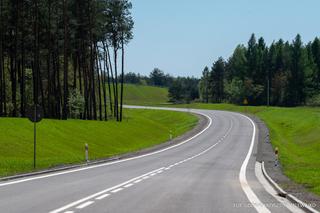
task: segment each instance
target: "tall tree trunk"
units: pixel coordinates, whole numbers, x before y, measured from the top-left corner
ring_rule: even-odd
[[[124,82],[124,52],[125,54],[124,49],[124,44],[123,37],[122,35],[121,46],[122,53],[121,66],[121,92],[120,109],[120,121],[122,121],[123,113],[123,94],[124,90],[123,86]]]
[[[107,71],[108,90],[109,94],[110,110],[112,114],[113,112],[113,105],[111,96],[112,96],[111,90],[110,73],[109,65],[111,65],[111,62],[110,64],[107,62],[110,62],[109,51],[108,52],[104,41],[101,43],[103,44],[104,52],[105,63],[104,64]],[[112,66],[111,68],[111,73],[112,71]]]
[[[67,0],[63,0],[63,8],[64,26],[64,79],[64,90],[63,109],[63,114],[62,118],[65,120],[67,119],[68,115],[68,25],[67,6]]]
[[[96,46],[95,51],[96,49],[96,54],[95,52],[96,58],[96,68],[97,72],[98,88],[98,92],[99,108],[99,118],[102,122],[102,107],[101,86],[101,79],[99,65],[99,54],[97,45],[95,44]]]
[[[33,72],[33,88],[34,104],[38,104],[38,90],[39,84],[38,86],[39,80],[39,75],[38,77],[39,71],[39,22],[39,15],[38,0],[35,0],[34,3],[35,11],[34,16],[34,53]]]
[[[106,88],[106,83],[107,85],[106,78],[106,73],[104,69],[102,69],[101,58],[99,60],[99,65],[101,73],[102,85],[103,92],[104,108],[104,118],[106,122],[108,120],[107,115],[108,117],[107,112],[107,103]]]
[[[73,89],[76,90],[77,86],[76,81],[77,83],[76,79],[77,73],[78,64],[77,60],[77,56],[76,53],[73,57]]]
[[[116,91],[115,78],[113,72],[112,66],[110,52],[109,53],[109,48],[110,47],[106,46],[108,58],[110,71],[111,75],[112,84],[113,92],[114,100],[113,100],[115,103]],[[116,116],[116,110],[114,107],[113,112],[115,118]],[[111,97],[111,94],[110,95]],[[114,105],[115,107],[115,104]]]
[[[44,94],[44,90],[43,83],[42,78],[43,80],[42,75],[40,69],[38,71],[40,72],[38,73],[39,79],[39,84],[41,96],[41,105],[43,110],[44,116],[45,117],[47,117],[47,113]],[[40,68],[40,65],[39,66]]]
[[[51,100],[52,89],[51,74],[51,56],[52,52],[51,37],[51,0],[48,0],[48,17],[47,36],[47,46],[48,50],[47,57],[47,105],[48,117],[51,118],[52,116],[52,112],[51,105],[52,107]]]
[[[119,117],[118,102],[118,81],[117,64],[117,50],[115,46],[114,48],[114,63],[115,79],[115,95],[114,99],[115,107],[114,107],[116,114],[116,120],[119,121]]]
[[[13,107],[12,116],[13,117],[17,117],[17,70],[17,46],[18,48],[17,41],[18,31],[18,27],[19,19],[18,21],[19,6],[19,2],[17,1],[13,7],[16,6],[16,9],[13,13],[13,19],[15,23],[15,26],[11,33],[11,38],[14,43],[12,47],[11,45],[10,56],[10,63],[11,81],[11,99]]]
[[[6,93],[6,75],[4,67],[4,56],[2,56],[2,72],[3,70],[2,77],[3,78],[2,83],[3,88],[2,90],[3,100],[2,98],[3,102],[3,110],[4,116],[7,116],[7,107],[6,102],[7,98]]]
[[[4,75],[4,71],[3,66],[4,68],[3,62],[4,64],[3,57],[3,21],[3,0],[0,0],[0,36],[0,117],[4,115],[4,105],[5,105],[3,92],[4,92],[3,87],[4,81],[3,77]]]
[[[77,60],[78,66],[77,64],[78,72],[78,77],[79,75],[78,80],[79,87],[80,93],[81,95],[82,93],[82,82],[81,67],[80,58],[79,54],[80,55],[78,51],[77,53]]]
[[[26,35],[25,28],[25,15],[26,11],[25,10],[24,1],[22,0],[22,5],[21,12],[22,10],[21,23],[21,51],[21,68],[20,87],[20,95],[21,99],[20,104],[20,112],[22,117],[25,117],[25,109],[26,105],[25,92],[25,33]]]

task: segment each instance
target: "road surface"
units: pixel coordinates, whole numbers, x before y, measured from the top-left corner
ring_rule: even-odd
[[[139,157],[77,169],[25,178],[15,180],[7,182],[0,182],[0,212],[14,213],[18,212],[29,213],[46,212],[54,213],[63,212],[69,213],[84,212],[147,213],[168,212],[173,213],[180,212],[184,213],[217,212],[291,212],[271,193],[267,192],[258,175],[256,169],[257,129],[250,119],[242,115],[230,112],[179,109],[203,114],[209,119],[206,128],[193,137],[175,146]]]

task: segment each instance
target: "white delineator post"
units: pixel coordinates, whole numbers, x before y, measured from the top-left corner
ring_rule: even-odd
[[[278,166],[278,157],[279,151],[277,146],[275,149],[275,157],[276,155],[275,160],[275,166]]]
[[[88,144],[85,144],[85,159],[87,163],[89,162],[88,149]]]

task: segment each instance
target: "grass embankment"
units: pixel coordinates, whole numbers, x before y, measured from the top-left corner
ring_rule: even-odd
[[[165,111],[147,110],[126,110],[124,120],[121,124],[114,121],[102,122],[104,121],[93,121],[71,120],[63,121],[46,119],[38,124],[37,161],[37,168],[40,169],[65,164],[84,162],[84,146],[87,142],[89,146],[89,156],[91,160],[108,157],[141,149],[161,143],[168,140],[170,129],[175,137],[191,129],[197,124],[198,119],[194,116],[186,113]],[[0,118],[0,176],[5,176],[17,173],[31,171],[33,163],[33,124],[26,119],[12,118]]]
[[[295,108],[265,107],[237,106],[229,104],[204,104],[194,103],[196,104],[184,105],[177,105],[180,107],[185,107],[207,109],[223,110],[249,113],[254,114],[262,119],[267,125],[270,131],[272,145],[279,148],[279,157],[284,169],[284,173],[291,179],[297,183],[304,185],[308,189],[316,194],[320,195],[320,108],[299,107]]]
[[[166,88],[157,87],[140,85],[129,84],[125,84],[124,87],[124,103],[130,105],[130,104],[135,105],[146,105],[163,104],[168,102],[168,89]]]

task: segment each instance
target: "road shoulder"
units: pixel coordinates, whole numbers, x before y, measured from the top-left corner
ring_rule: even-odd
[[[254,120],[259,130],[258,146],[257,155],[257,161],[261,163],[264,162],[264,165],[266,172],[274,182],[278,185],[287,193],[292,195],[307,204],[312,205],[312,207],[319,211],[320,209],[320,197],[312,193],[307,191],[305,187],[294,182],[289,179],[283,172],[281,164],[279,162],[278,166],[275,166],[275,162],[276,156],[274,150],[270,141],[270,137],[269,130],[265,123],[260,119],[253,115],[249,115],[250,118]]]

